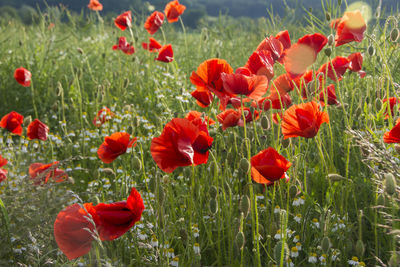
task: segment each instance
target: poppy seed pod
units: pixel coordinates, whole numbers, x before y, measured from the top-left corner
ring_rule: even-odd
[[[391,195],[395,194],[396,190],[396,181],[394,175],[390,173],[386,174],[385,175],[385,189],[387,194]]]
[[[332,49],[329,47],[328,47],[324,49],[324,52],[327,57],[330,57],[332,53]]]
[[[250,165],[249,161],[245,158],[243,158],[240,160],[240,164],[239,165],[241,170],[242,170],[246,173],[248,173],[250,169]]]
[[[332,46],[334,44],[335,40],[335,38],[333,34],[330,34],[328,37],[328,46]]]
[[[328,253],[331,246],[331,244],[330,239],[326,236],[322,239],[321,243],[321,247],[323,252],[326,254]]]
[[[327,12],[326,11],[325,17],[328,22],[331,20],[331,15]]]
[[[358,240],[356,243],[355,249],[356,251],[357,256],[361,257],[363,256],[365,251],[365,247],[362,241],[363,240]]]
[[[264,130],[269,130],[271,126],[270,127],[270,122],[268,116],[264,115],[266,116],[262,116],[261,118],[261,122],[260,120],[261,125]]]
[[[235,239],[235,244],[240,250],[243,249],[245,241],[245,237],[243,232],[241,231],[239,231],[236,236]]]
[[[132,165],[134,169],[140,171],[142,167],[142,164],[140,159],[136,156],[135,156],[132,161]]]
[[[375,53],[375,49],[373,45],[371,43],[371,46],[370,44],[367,50],[367,51],[369,55],[369,56],[373,56]]]

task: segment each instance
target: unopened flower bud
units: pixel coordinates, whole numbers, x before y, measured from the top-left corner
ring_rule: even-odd
[[[240,250],[243,249],[245,241],[245,237],[243,232],[241,231],[239,231],[236,236],[235,239],[235,244]]]
[[[251,167],[249,162],[246,158],[243,158],[240,160],[240,164],[239,165],[241,170],[242,170],[246,173],[248,173],[250,169],[250,167]]]
[[[239,205],[239,209],[243,214],[245,219],[247,217],[250,211],[250,200],[248,196],[247,195],[243,195],[240,201]]]
[[[331,246],[331,244],[330,239],[326,236],[322,239],[321,243],[321,247],[323,252],[326,254],[328,253]]]
[[[210,199],[209,205],[210,211],[212,214],[216,214],[218,211],[218,204],[216,199],[215,198],[211,198],[213,199]]]
[[[385,189],[387,194],[391,195],[395,194],[396,190],[396,181],[394,175],[390,173],[386,173],[388,174],[385,174]]]
[[[324,52],[327,57],[330,57],[332,53],[332,49],[329,47],[328,47],[324,49]]]
[[[266,116],[262,116],[261,118],[261,122],[260,120],[261,125],[264,130],[269,130],[270,128],[270,122],[268,116],[264,115]]]
[[[218,193],[218,189],[214,186],[211,186],[209,193],[211,198],[215,199],[216,198]]]
[[[370,45],[367,50],[369,55],[369,56],[373,56],[375,53],[375,47],[374,49],[373,45]]]
[[[396,42],[398,40],[399,36],[399,30],[398,28],[394,28],[390,33],[390,38],[392,42]]]
[[[356,243],[355,249],[357,254],[357,256],[361,257],[363,256],[365,251],[365,247],[362,241],[363,240],[358,240]]]
[[[132,159],[132,165],[134,169],[140,171],[142,167],[142,164],[140,159],[136,156]]]

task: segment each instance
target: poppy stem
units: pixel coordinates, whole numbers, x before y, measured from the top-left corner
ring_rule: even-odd
[[[31,87],[30,85],[32,97],[32,103],[35,115],[35,119],[36,118],[40,117],[38,115],[35,99],[35,92],[34,88],[33,81],[31,81]]]

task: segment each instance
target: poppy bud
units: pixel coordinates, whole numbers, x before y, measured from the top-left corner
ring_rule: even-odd
[[[377,98],[375,101],[375,107],[376,111],[380,111],[382,107],[383,103],[381,99]]]
[[[328,179],[334,182],[339,181],[347,179],[346,178],[338,174],[334,173],[331,173],[327,175]]]
[[[281,142],[283,148],[287,148],[290,144],[290,139],[283,139]]]
[[[396,42],[398,40],[399,34],[399,30],[398,28],[394,28],[390,33],[390,38],[392,42]]]
[[[135,156],[132,161],[132,165],[135,170],[140,171],[142,167],[142,164],[140,159],[136,156]]]
[[[328,46],[332,46],[334,44],[335,40],[335,38],[333,34],[330,34],[328,37]]]
[[[212,198],[211,200],[210,198],[209,207],[210,211],[212,214],[216,214],[218,211],[218,204],[216,199]]]
[[[342,1],[342,0],[338,0],[337,2],[339,7],[340,5],[341,7]]]
[[[282,242],[283,241],[279,241],[274,248],[274,258],[277,264],[277,266],[281,266],[283,264],[280,264],[282,251],[283,249],[283,262],[287,262],[289,257],[289,251],[288,246],[287,244]]]
[[[58,101],[57,101],[52,105],[51,109],[55,112],[59,111],[58,110]]]
[[[247,217],[250,211],[250,200],[248,196],[247,195],[243,195],[240,201],[239,205],[239,209],[243,214],[245,219]]]
[[[324,52],[327,57],[330,57],[332,52],[332,49],[329,47],[328,47],[324,49]]]
[[[309,7],[309,12],[312,13],[313,12],[313,8],[311,7]]]
[[[78,47],[77,50],[80,54],[83,54],[84,52],[82,48]]]
[[[377,198],[377,205],[384,206],[385,204],[385,198],[383,194],[379,194]]]
[[[209,193],[211,198],[215,198],[213,199],[217,198],[218,193],[218,189],[214,186],[213,185],[210,189]]]
[[[162,178],[162,182],[165,184],[168,184],[169,182],[169,176],[168,175],[164,175]]]
[[[398,154],[400,154],[400,145],[399,144],[395,144],[395,149]]]
[[[396,267],[400,265],[400,255],[398,255],[395,251],[390,258],[389,261],[388,266],[391,267]]]
[[[385,189],[387,194],[391,195],[395,194],[396,190],[396,181],[394,175],[390,173],[386,174],[385,175]]]
[[[363,256],[365,251],[365,247],[362,241],[363,240],[358,240],[356,243],[355,249],[356,251],[357,256],[361,257]]]
[[[115,177],[116,175],[114,171],[110,168],[103,168],[103,173],[108,174]]]
[[[297,195],[298,189],[296,185],[291,185],[289,189],[289,195],[292,199],[293,198]]]
[[[326,11],[325,17],[328,22],[331,20],[331,17],[329,13],[327,12]]]
[[[269,130],[270,128],[270,122],[268,116],[264,115],[266,116],[262,116],[261,118],[261,122],[260,120],[261,125],[264,130]]]
[[[376,18],[379,18],[381,13],[381,8],[379,5],[378,8],[376,10],[375,14]]]
[[[24,126],[25,126],[29,125],[32,121],[32,117],[30,116],[26,116],[28,117],[25,117],[23,122]]]
[[[323,252],[326,254],[328,253],[331,246],[331,244],[330,239],[326,236],[322,239],[321,243],[321,247]]]
[[[241,231],[239,231],[236,236],[235,239],[235,244],[240,250],[243,249],[245,241],[245,237],[243,232]]]
[[[186,229],[182,228],[181,230],[180,228],[180,236],[183,243],[186,243],[188,240],[188,231],[187,233]]]
[[[375,53],[375,49],[372,44],[367,48],[369,49],[367,49],[369,56],[373,56]]]
[[[248,173],[250,169],[250,167],[251,167],[249,162],[246,158],[243,158],[240,160],[240,164],[239,165],[241,170],[242,170],[246,173]]]
[[[165,199],[165,194],[164,190],[162,186],[159,186],[158,195],[158,200],[161,206],[162,206]]]

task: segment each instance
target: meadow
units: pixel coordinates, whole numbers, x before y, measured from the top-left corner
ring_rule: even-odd
[[[0,118],[14,111],[24,116],[22,135],[0,125],[0,266],[371,266],[400,266],[399,171],[400,136],[396,127],[400,112],[400,76],[399,15],[370,14],[362,40],[335,45],[336,31],[330,24],[344,15],[343,8],[327,0],[323,6],[326,19],[317,18],[308,10],[307,25],[299,26],[288,18],[268,17],[256,20],[237,20],[223,16],[205,22],[196,29],[185,29],[181,19],[174,23],[164,22],[152,36],[143,26],[146,18],[132,10],[132,23],[123,31],[117,27],[114,18],[102,17],[101,12],[91,11],[86,15],[76,15],[61,7],[51,7],[41,12],[37,23],[27,26],[16,20],[0,21]],[[274,59],[273,68],[259,75],[246,73],[250,68],[242,68],[263,40],[271,39],[287,29],[292,43]],[[67,258],[54,236],[60,213],[67,207],[78,207],[82,215],[72,214],[59,230],[63,236],[77,231],[75,238],[88,251]],[[288,65],[296,43],[305,35],[322,38],[315,52],[300,49],[298,53],[315,53],[315,59],[300,68]],[[297,111],[298,125],[311,123],[312,132],[289,133],[285,113],[308,103],[315,103],[318,122],[311,120],[309,110]],[[214,70],[211,66],[200,76],[201,63],[216,58],[225,60],[232,68],[208,83],[203,78],[206,72],[210,81]],[[143,200],[144,210],[123,222],[105,227],[131,212],[131,188],[135,188]],[[37,118],[50,128],[44,141],[28,137],[28,127]],[[142,42],[148,43],[153,36],[163,47],[171,43],[173,56],[148,51],[142,47]],[[130,144],[115,144],[111,149],[104,144],[105,138],[116,133],[128,133]],[[14,77],[14,72],[22,66],[31,73],[30,84],[20,85]],[[362,67],[358,69],[347,57],[360,52]],[[269,98],[258,103],[251,84]],[[191,95],[200,87],[211,91],[196,99]],[[291,76],[285,90],[276,78]],[[268,157],[257,162],[253,157],[268,149]],[[335,57],[344,57],[347,65],[335,67]],[[196,124],[184,118],[191,110],[196,120]],[[310,60],[296,54],[291,60],[295,62]],[[306,82],[304,67],[314,72]],[[393,128],[390,142],[383,137]],[[81,225],[80,229],[69,229],[69,225]],[[122,35],[130,45],[119,42]],[[328,83],[334,91],[324,90]],[[32,164],[55,164],[50,166]]]

